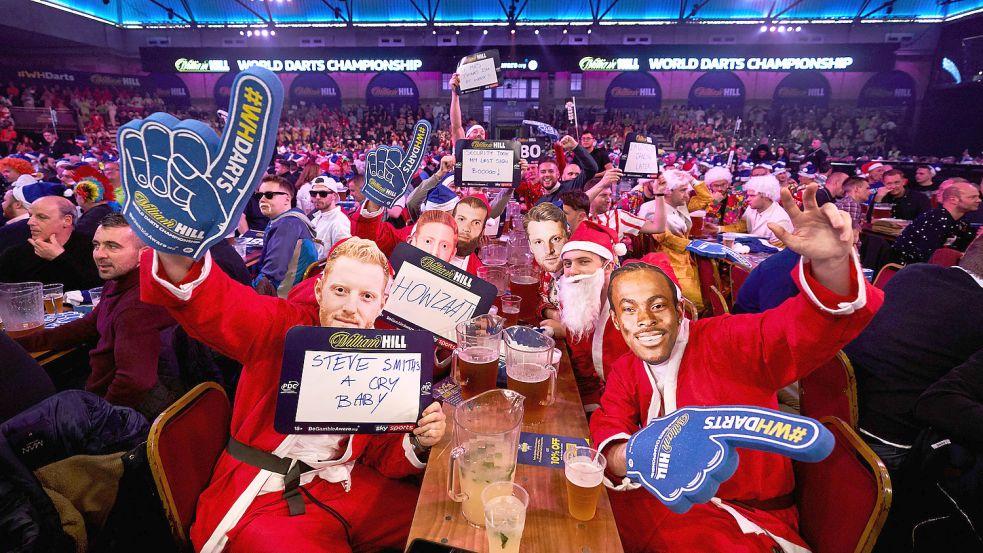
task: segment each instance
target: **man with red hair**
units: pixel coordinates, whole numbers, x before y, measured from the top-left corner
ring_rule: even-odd
[[[8,156],[0,160],[0,173],[11,186],[16,187],[34,183],[39,181],[33,176],[34,170],[33,165],[27,160],[17,156]]]

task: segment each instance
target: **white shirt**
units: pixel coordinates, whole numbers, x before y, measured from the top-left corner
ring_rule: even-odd
[[[312,184],[308,182],[302,185],[297,191],[296,198],[297,207],[306,214],[311,214],[315,209],[314,202],[310,195]]]
[[[351,231],[351,221],[343,212],[337,204],[334,208],[325,212],[321,211],[316,211],[312,217],[312,223],[314,227],[316,237],[323,243],[317,246],[319,259],[324,259],[334,244],[341,240],[352,236]]]
[[[745,212],[744,216],[747,226],[747,233],[768,239],[776,239],[775,235],[767,226],[768,223],[774,223],[784,228],[789,232],[793,231],[793,225],[788,215],[778,202],[773,202],[771,206],[762,212],[749,208]]]

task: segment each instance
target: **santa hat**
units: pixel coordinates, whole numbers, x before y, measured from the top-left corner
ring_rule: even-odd
[[[772,172],[773,168],[772,164],[766,162],[762,162],[757,164],[756,167],[765,168],[768,172]]]
[[[815,179],[818,171],[815,165],[811,163],[804,163],[800,168],[798,175],[804,177]]]
[[[869,177],[871,171],[876,169],[883,168],[884,164],[879,161],[870,161],[861,166],[860,172],[860,176],[865,177]]]
[[[612,261],[628,252],[626,246],[617,240],[617,236],[614,230],[608,227],[597,224],[591,221],[584,221],[578,226],[561,250],[561,255],[571,251],[585,251],[596,254],[608,261]]]
[[[738,172],[737,176],[737,180],[741,182],[747,182],[751,176],[751,169],[743,169]]]
[[[668,276],[675,290],[677,300],[682,300],[683,296],[677,277],[667,254],[663,252],[651,252],[639,259],[627,259],[623,265],[624,267],[632,263],[644,263],[656,267]]]
[[[733,176],[730,171],[723,167],[713,167],[708,170],[704,176],[704,182],[709,183],[725,180],[729,183],[733,180]]]
[[[423,212],[433,210],[450,211],[455,207],[460,200],[457,195],[443,184],[438,184],[435,188],[428,193],[425,201],[420,211]]]
[[[788,171],[785,163],[781,161],[777,161],[773,166],[773,174],[777,175],[785,173],[787,175]]]
[[[99,171],[87,165],[84,165],[74,170],[75,190],[76,195],[81,201],[92,202],[108,201],[110,202],[117,201],[116,189],[105,175]]]
[[[751,191],[776,201],[780,201],[780,184],[777,179],[772,175],[760,175],[750,177],[744,187],[745,191]]]
[[[49,196],[70,196],[72,192],[60,183],[40,182],[30,184],[13,188],[12,193],[13,197],[19,201],[24,207],[29,209],[33,203],[42,197]]]

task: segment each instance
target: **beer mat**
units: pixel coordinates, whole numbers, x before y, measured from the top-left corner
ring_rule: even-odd
[[[517,463],[534,466],[543,466],[553,468],[563,468],[563,454],[569,448],[589,445],[588,439],[527,432],[522,432],[520,436],[517,458]]]
[[[460,386],[454,382],[451,376],[449,376],[434,384],[432,391],[432,395],[435,400],[455,406],[462,402],[461,391]]]
[[[46,314],[44,318],[44,325],[46,329],[56,328],[69,322],[82,318],[85,314],[74,311],[67,311],[67,312],[56,314]]]

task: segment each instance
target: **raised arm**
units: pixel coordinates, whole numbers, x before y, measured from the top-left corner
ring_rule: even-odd
[[[418,218],[422,210],[422,206],[426,199],[427,194],[436,187],[447,174],[453,170],[455,159],[453,155],[445,155],[441,159],[439,168],[435,174],[420,183],[413,191],[407,199],[407,208],[414,220]]]
[[[460,84],[460,76],[456,73],[451,76],[449,84],[451,89],[451,98],[449,111],[451,126],[451,136],[452,144],[457,141],[465,138],[465,131],[463,127],[463,122],[462,113],[460,105],[460,98],[458,92]]]

